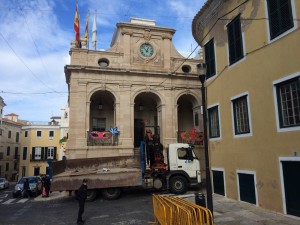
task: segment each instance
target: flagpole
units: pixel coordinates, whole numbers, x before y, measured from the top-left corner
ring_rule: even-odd
[[[89,49],[89,22],[90,12],[89,9],[86,17],[86,23],[85,32],[85,36],[84,36],[87,40],[87,49]]]
[[[97,13],[95,9],[95,11],[93,24],[92,31],[92,43],[94,48],[95,46],[95,50],[96,50],[97,38],[97,32],[96,17]]]

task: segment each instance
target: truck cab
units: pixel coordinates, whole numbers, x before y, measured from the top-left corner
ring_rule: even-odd
[[[144,186],[148,188],[153,188],[157,190],[165,189],[170,191],[175,194],[182,194],[186,192],[189,187],[198,186],[200,185],[201,178],[200,175],[200,164],[198,159],[193,151],[193,146],[185,143],[175,143],[169,145],[167,149],[167,163],[164,162],[158,157],[151,167],[151,169],[146,171],[144,175]]]
[[[186,192],[187,188],[190,187],[199,186],[201,181],[200,167],[200,163],[193,150],[193,146],[185,143],[176,143],[174,144],[170,144],[167,149],[168,162],[169,168],[169,173],[167,178],[171,192],[175,194],[180,194]]]

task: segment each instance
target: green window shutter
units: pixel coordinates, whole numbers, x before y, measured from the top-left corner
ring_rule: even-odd
[[[44,160],[46,158],[44,156],[45,152],[45,148],[43,147],[41,147],[41,160]]]
[[[230,64],[233,64],[238,61],[244,56],[243,49],[243,43],[242,36],[240,19],[240,15],[237,15],[227,26],[228,39],[229,53],[229,60]]]
[[[48,147],[45,147],[44,158],[46,161],[48,157]]]
[[[35,160],[35,147],[32,147],[32,160]]]
[[[23,160],[26,160],[27,158],[27,147],[24,147],[23,150]]]
[[[211,39],[205,46],[205,61],[207,65],[207,74],[206,72],[207,78],[209,78],[215,75],[216,73],[215,64],[215,60],[214,43],[214,39]]]
[[[269,18],[270,36],[271,40],[275,38],[291,28],[294,27],[292,11],[291,4],[291,0],[267,0]]]
[[[56,161],[57,157],[56,158],[57,151],[57,147],[54,147],[54,152],[53,159],[55,159]]]

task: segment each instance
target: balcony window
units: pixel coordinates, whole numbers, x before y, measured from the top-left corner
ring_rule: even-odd
[[[205,61],[207,66],[207,70],[206,73],[207,79],[215,75],[216,75],[215,56],[214,39],[211,39],[205,46]]]
[[[235,135],[250,134],[251,132],[250,116],[248,115],[250,114],[249,110],[248,99],[248,95],[245,95],[232,99],[233,123],[234,121],[234,133]]]
[[[243,42],[241,28],[240,15],[239,15],[233,19],[227,26],[228,39],[229,57],[229,61],[230,65],[234,64],[235,63],[244,57],[243,48]]]
[[[218,106],[215,106],[208,109],[208,115],[209,133],[209,137],[211,138],[215,138],[220,137],[220,133],[219,116],[219,111]]]
[[[36,134],[38,138],[41,138],[42,136],[42,131],[37,131]]]
[[[291,0],[267,0],[267,4],[269,20],[270,38],[271,40],[275,38],[289,30],[294,27],[293,15],[292,10],[291,4]]]
[[[300,127],[300,76],[299,76],[294,77],[294,78],[286,80],[275,85],[276,91],[277,97],[276,95],[277,101],[277,107],[279,122],[279,127],[281,128],[285,128]]]

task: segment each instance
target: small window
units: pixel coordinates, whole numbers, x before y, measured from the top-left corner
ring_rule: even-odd
[[[49,139],[53,139],[54,137],[54,131],[49,131]]]
[[[27,147],[23,147],[23,160],[26,160],[27,158]]]
[[[40,167],[35,167],[34,170],[34,176],[39,176],[40,174]]]
[[[229,57],[229,61],[230,65],[234,64],[235,63],[244,57],[243,48],[243,44],[241,28],[240,15],[239,15],[233,19],[227,26],[228,39]]]
[[[104,58],[98,60],[98,65],[101,67],[108,67],[109,65],[109,60]]]
[[[219,111],[218,106],[214,106],[214,107],[208,109],[208,117],[209,133],[209,137],[211,138],[215,138],[220,137],[220,133],[219,116]]]
[[[16,132],[16,141],[18,144],[19,140],[19,132]]]
[[[28,137],[28,131],[25,131],[24,136],[24,137]]]
[[[9,171],[9,163],[6,163],[6,171]]]
[[[211,39],[205,46],[205,60],[207,67],[206,66],[207,70],[206,73],[207,79],[215,75],[216,75],[215,57],[214,40],[215,39]]]
[[[37,131],[37,137],[42,137],[42,131]]]
[[[16,159],[18,159],[19,151],[18,147],[15,147],[15,150],[14,159],[18,160]]]
[[[11,138],[11,131],[9,129],[8,134],[8,138]]]
[[[269,21],[270,37],[271,40],[277,37],[290,29],[294,27],[293,16],[291,4],[291,0],[267,0],[267,4],[269,17]]]
[[[245,134],[250,133],[250,124],[249,120],[248,103],[247,95],[240,97],[233,100],[232,101],[233,112],[234,120],[234,130],[236,135]]]
[[[7,146],[7,156],[10,156],[10,146]]]
[[[278,106],[279,124],[280,128],[299,127],[300,125],[300,76],[296,77],[277,84],[276,86],[277,100]]]
[[[182,67],[182,71],[185,73],[190,73],[191,69],[192,68],[188,65],[183,65]]]
[[[53,159],[54,157],[54,147],[48,147],[47,154],[47,159]]]
[[[34,159],[36,160],[40,160],[41,159],[42,151],[41,147],[36,147],[34,148],[34,152],[33,156],[34,154]]]

